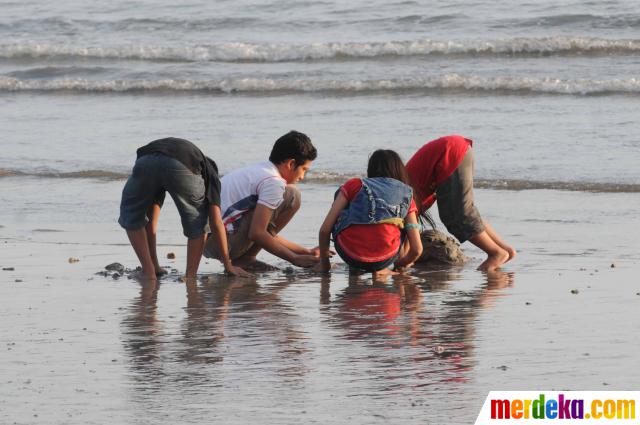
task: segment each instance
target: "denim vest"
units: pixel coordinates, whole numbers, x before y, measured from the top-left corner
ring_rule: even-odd
[[[351,225],[356,224],[371,224],[388,223],[397,225],[402,229],[404,219],[409,209],[412,198],[412,188],[396,179],[384,177],[362,178],[362,188],[346,208],[342,210],[332,230],[334,240],[339,233]]]

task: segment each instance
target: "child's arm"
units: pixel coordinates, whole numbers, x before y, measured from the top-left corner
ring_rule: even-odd
[[[306,252],[301,254],[289,248],[291,246],[295,248],[296,246],[306,251],[307,250],[295,244],[291,244],[287,241],[283,244],[281,239],[271,234],[268,230],[268,226],[273,214],[273,210],[262,204],[258,204],[254,211],[249,232],[249,238],[257,245],[270,253],[295,265],[301,267],[313,267],[319,260],[313,255]]]
[[[242,277],[252,277],[252,275],[241,268],[233,265],[229,256],[228,250],[226,230],[222,220],[220,207],[216,205],[211,205],[209,208],[209,222],[212,233],[210,237],[214,238],[219,253],[220,253],[225,270],[229,274]]]
[[[409,245],[409,250],[400,258],[395,263],[395,269],[401,269],[407,267],[414,263],[418,259],[422,253],[423,248],[419,231],[417,227],[417,220],[415,212],[410,212],[405,219],[405,226],[409,227],[406,231]]]
[[[296,254],[305,255],[315,255],[315,251],[313,249],[309,249],[302,246],[279,235],[274,235],[275,239],[281,244]]]
[[[319,230],[319,248],[320,262],[318,267],[318,271],[325,272],[329,271],[331,267],[331,264],[329,259],[331,255],[330,246],[330,240],[331,232],[342,210],[348,206],[349,202],[343,193],[339,192]]]

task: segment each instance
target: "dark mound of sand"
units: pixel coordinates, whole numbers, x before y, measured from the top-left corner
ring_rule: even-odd
[[[423,252],[418,262],[437,262],[441,263],[459,265],[463,264],[469,260],[463,253],[458,242],[452,237],[442,232],[435,230],[428,230],[422,234]]]

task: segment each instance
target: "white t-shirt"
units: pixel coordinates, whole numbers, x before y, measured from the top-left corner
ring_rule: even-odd
[[[275,165],[269,161],[255,164],[234,170],[221,178],[221,203],[222,219],[228,232],[234,232],[239,225],[239,219],[259,204],[264,205],[271,209],[276,209],[283,201],[286,184]]]

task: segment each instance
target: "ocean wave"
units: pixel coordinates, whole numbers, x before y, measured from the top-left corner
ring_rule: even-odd
[[[54,170],[38,171],[28,171],[9,169],[0,169],[0,177],[28,177],[51,178],[71,178],[90,179],[113,180],[121,180],[127,178],[129,174],[120,172],[96,169],[73,171],[58,171]]]
[[[516,191],[529,190],[551,190],[574,191],[601,193],[635,193],[640,192],[640,184],[628,183],[604,182],[574,181],[550,181],[536,180],[514,179],[474,179],[474,187],[478,188],[489,189],[512,190]]]
[[[551,190],[574,191],[602,193],[636,193],[640,192],[640,184],[613,182],[566,181],[552,181],[517,179],[481,179],[474,179],[474,187],[482,189],[509,190],[513,191],[534,190]],[[339,173],[315,171],[308,173],[304,183],[329,184],[339,185],[354,177],[354,174]]]
[[[29,79],[48,78],[78,76],[97,75],[111,71],[113,68],[99,67],[67,66],[42,66],[44,67],[39,67],[16,71],[5,74],[10,77]]]
[[[75,19],[64,17],[56,16],[39,19],[24,19],[0,22],[0,30],[21,32],[34,31],[50,32],[63,31],[68,33],[79,31],[123,32],[128,31],[132,32],[141,31],[145,32],[154,31],[205,31],[224,28],[234,28],[260,25],[263,21],[257,18],[241,17],[215,17],[196,19],[159,18],[131,18],[116,20],[105,20]]]
[[[0,77],[0,92],[63,92],[86,93],[129,93],[148,92],[152,93],[175,92],[231,94],[236,93],[280,94],[301,93],[321,93],[345,95],[353,95],[382,92],[417,93],[469,93],[478,92],[500,94],[532,94],[585,95],[640,94],[640,79],[635,78],[606,80],[578,79],[573,80],[537,77],[499,77],[465,76],[457,74],[448,74],[440,76],[399,79],[366,80],[284,79],[256,78],[244,78],[213,80],[181,80],[173,79],[151,80],[110,80],[64,79],[42,80],[19,79],[11,77]]]
[[[565,14],[541,16],[524,19],[510,19],[505,26],[509,26],[521,28],[524,27],[537,27],[546,28],[571,26],[606,29],[623,29],[636,28],[640,27],[640,17],[636,14],[627,14],[611,15],[577,14]]]
[[[108,20],[92,19],[77,19],[61,16],[54,16],[43,18],[16,19],[0,22],[0,30],[24,33],[42,32],[47,33],[62,32],[66,33],[99,31],[103,33],[120,32],[153,32],[163,31],[200,32],[249,27],[270,30],[294,24],[285,15],[278,19],[267,15],[263,17],[229,16],[195,17],[191,18],[167,17],[158,17],[132,18]],[[415,13],[393,16],[359,16],[360,9],[356,7],[342,11],[339,19],[316,16],[296,20],[295,25],[306,28],[332,28],[357,25],[365,25],[370,28],[391,27],[402,30],[420,25],[443,26],[458,21],[462,26],[474,20],[474,16],[462,13],[452,14]],[[543,15],[524,18],[513,17],[479,22],[494,28],[522,28],[526,27],[547,28],[565,27],[576,28],[612,29],[627,29],[640,27],[640,15],[628,12],[620,14],[602,14],[574,13]],[[406,6],[417,6],[411,2],[400,2],[395,5],[395,11],[402,12]],[[349,17],[343,12],[357,12]]]
[[[640,39],[611,39],[576,37],[546,37],[544,38],[518,38],[491,40],[430,40],[371,42],[339,42],[300,44],[263,44],[232,42],[193,46],[126,45],[107,47],[31,43],[15,44],[0,44],[0,58],[9,59],[60,59],[87,58],[121,60],[176,61],[265,62],[367,59],[383,57],[438,56],[446,55],[469,56],[497,55],[506,56],[521,56],[637,54],[640,50]]]
[[[509,190],[519,191],[526,190],[555,190],[612,193],[640,193],[640,183],[602,182],[576,181],[557,181],[514,179],[487,179],[477,178],[474,182],[474,187],[484,189]],[[26,177],[49,178],[89,179],[108,180],[123,180],[129,177],[129,173],[106,170],[95,169],[72,171],[58,171],[54,170],[38,171],[30,171],[6,169],[0,169],[0,177]],[[329,171],[311,170],[302,183],[313,184],[324,184],[339,185],[356,176],[352,173],[340,173]]]

